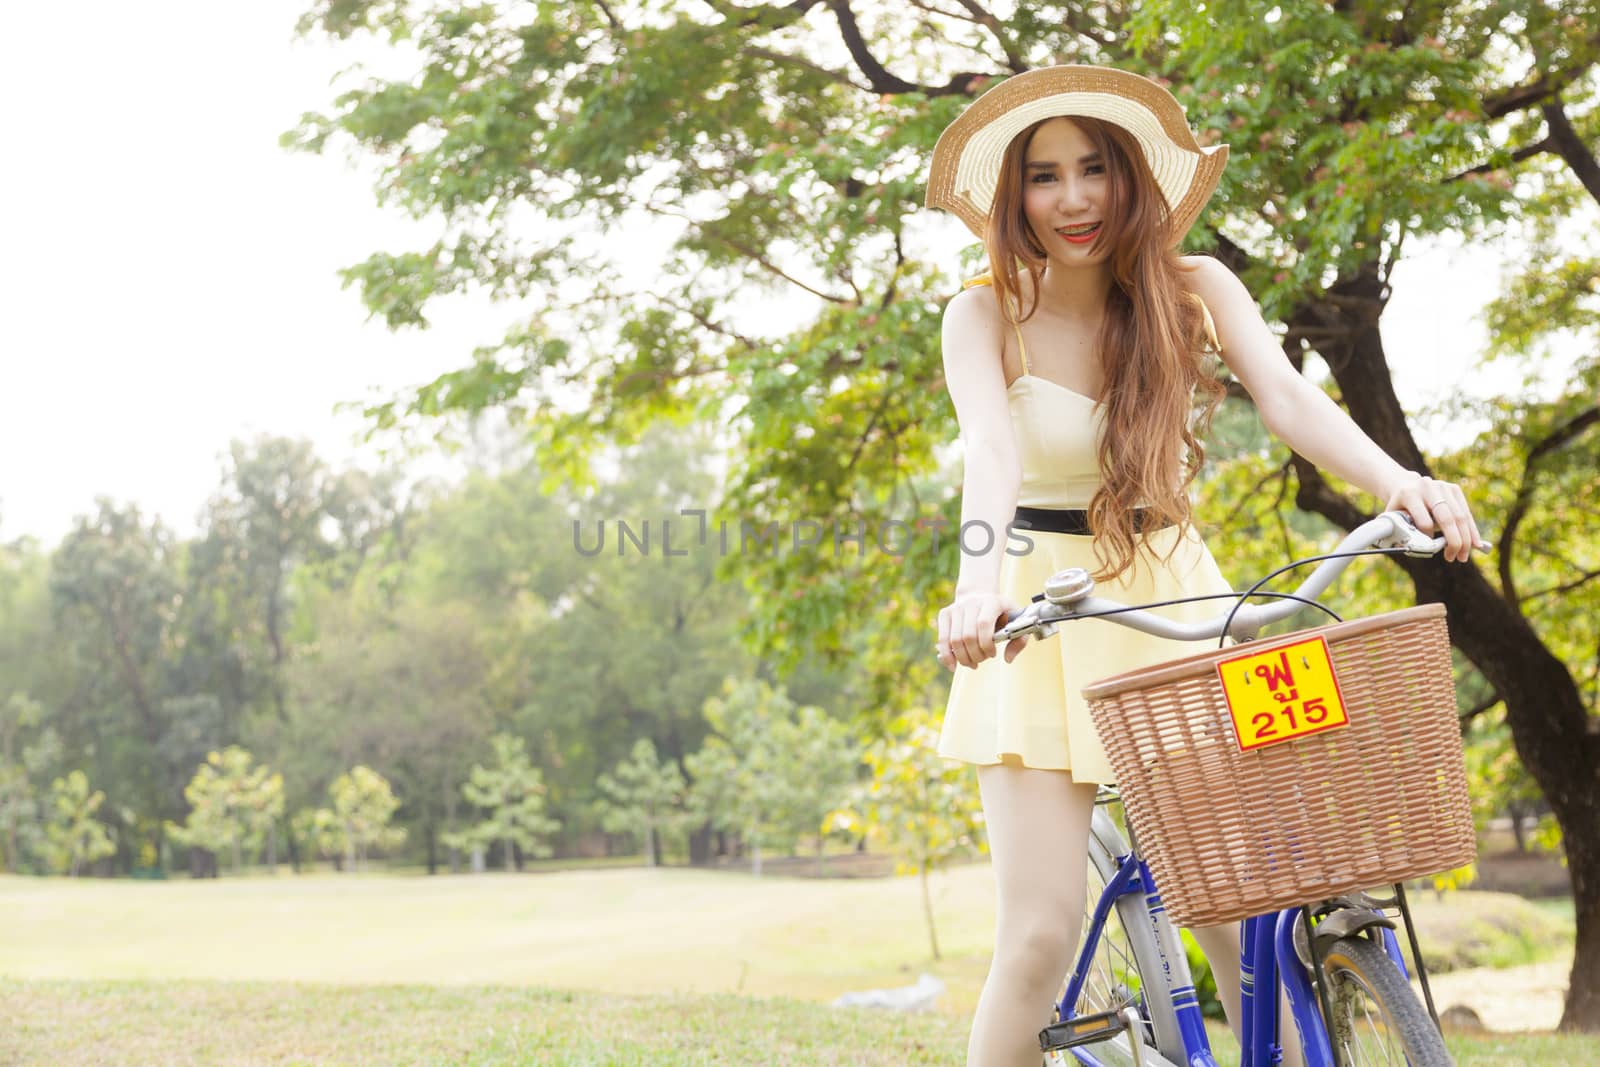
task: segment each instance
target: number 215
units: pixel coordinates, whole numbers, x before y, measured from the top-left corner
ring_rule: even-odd
[[[1288,731],[1282,736],[1290,736],[1306,728],[1319,725],[1327,719],[1328,713],[1324,699],[1312,698],[1304,702],[1301,712],[1303,723],[1297,720],[1295,705],[1289,704],[1277,710],[1286,721]],[[1252,728],[1257,739],[1280,736],[1274,712],[1260,712],[1252,716]]]

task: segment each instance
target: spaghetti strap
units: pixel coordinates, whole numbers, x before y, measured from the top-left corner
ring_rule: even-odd
[[[1016,333],[1022,367],[1022,373],[1025,377],[1031,373],[1019,324],[1013,320],[1012,324]],[[963,282],[963,289],[979,285],[993,285],[992,273],[987,271]]]

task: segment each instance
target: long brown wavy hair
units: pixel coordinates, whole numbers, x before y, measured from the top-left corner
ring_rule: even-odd
[[[1120,126],[1085,116],[1071,116],[1104,159],[1108,181],[1101,228],[1091,249],[1108,248],[1112,282],[1097,342],[1103,374],[1104,431],[1096,453],[1102,481],[1088,508],[1100,581],[1114,579],[1132,568],[1151,531],[1174,523],[1183,531],[1193,523],[1188,488],[1204,461],[1203,436],[1226,389],[1215,375],[1215,350],[1208,342],[1201,303],[1182,285],[1183,268],[1164,217],[1164,197],[1148,169],[1136,140]],[[1033,303],[1017,323],[1034,315],[1047,257],[1032,232],[1023,210],[1024,161],[1030,140],[1046,118],[1015,136],[1004,153],[985,240],[994,285],[1008,320],[1021,304],[1020,266],[1030,274]],[[1134,526],[1137,508],[1147,511],[1141,534]]]

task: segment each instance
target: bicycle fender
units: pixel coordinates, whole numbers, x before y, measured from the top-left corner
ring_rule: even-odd
[[[1397,928],[1395,922],[1380,911],[1361,909],[1340,909],[1325,917],[1315,927],[1319,955],[1324,952],[1336,941],[1373,927],[1385,927],[1392,930]]]

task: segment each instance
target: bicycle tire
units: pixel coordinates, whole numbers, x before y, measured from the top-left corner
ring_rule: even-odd
[[[1129,894],[1120,898],[1108,918],[1089,977],[1077,1004],[1078,1015],[1091,1014],[1113,1008],[1117,966],[1132,971],[1140,989],[1126,992],[1141,993],[1145,988],[1160,989],[1161,957],[1154,930],[1159,923],[1174,945],[1181,945],[1165,914],[1152,918],[1143,894]],[[1092,820],[1088,848],[1087,892],[1080,941],[1087,934],[1090,917],[1103,889],[1119,870],[1117,858],[1129,849],[1108,814],[1098,807]],[[1141,997],[1140,1012],[1145,1021],[1144,1046],[1173,1063],[1184,1063],[1186,1058],[1174,1008],[1165,996]],[[1187,963],[1181,952],[1173,963],[1187,975]],[[1055,1063],[1075,1064],[1072,1057],[1057,1053]],[[1070,973],[1063,981],[1056,997],[1058,1005]]]
[[[1400,970],[1380,945],[1362,936],[1349,936],[1333,943],[1324,955],[1323,962],[1334,1019],[1325,1019],[1331,1044],[1342,1045],[1341,1056],[1344,1063],[1387,1063],[1407,1067],[1452,1067],[1453,1061],[1437,1028]],[[1374,1040],[1356,1043],[1357,1033],[1365,1029],[1375,1032]],[[1355,1053],[1375,1046],[1385,1058],[1375,1059],[1369,1052]],[[1365,1005],[1369,999],[1383,1018],[1375,1019]],[[1362,1019],[1356,1016],[1359,1001]]]

